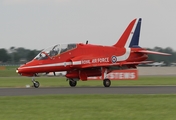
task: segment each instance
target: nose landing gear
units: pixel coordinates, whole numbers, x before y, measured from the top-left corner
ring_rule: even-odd
[[[32,78],[33,85],[36,89],[37,88],[41,85],[40,84],[37,80],[36,82],[34,78]]]

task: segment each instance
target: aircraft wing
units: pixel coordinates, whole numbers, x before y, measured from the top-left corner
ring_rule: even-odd
[[[154,54],[163,55],[167,55],[165,56],[171,55],[171,54],[160,52],[153,51],[145,50],[141,50],[137,51],[137,52],[149,54]]]
[[[141,61],[139,62],[125,62],[120,64],[123,65],[130,65],[139,64],[143,64],[152,63],[154,61]]]
[[[82,65],[81,69],[82,68],[86,68],[95,67],[104,67],[117,66],[127,65],[131,65],[144,64],[151,63],[154,61],[148,61],[134,62],[128,62],[122,61],[124,62],[113,63],[111,64],[107,63],[93,64]]]

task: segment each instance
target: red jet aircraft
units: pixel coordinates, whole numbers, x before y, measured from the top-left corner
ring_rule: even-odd
[[[137,19],[133,19],[115,45],[109,46],[96,45],[79,43],[77,44],[58,44],[50,47],[42,51],[31,61],[19,67],[16,72],[23,76],[37,76],[38,73],[47,73],[52,72],[54,73],[60,71],[67,71],[66,76],[67,80],[69,80],[69,84],[72,88],[76,86],[78,80],[86,81],[88,77],[97,76],[101,76],[103,80],[103,85],[108,88],[111,84],[111,81],[105,77],[106,75],[114,70],[135,68],[139,64],[153,62],[151,61],[147,61],[148,55],[146,54],[151,54],[170,55],[170,54],[152,51],[147,50],[138,46],[140,34],[140,30],[142,18]],[[35,88],[39,87],[40,83],[33,78],[32,77],[32,81]]]

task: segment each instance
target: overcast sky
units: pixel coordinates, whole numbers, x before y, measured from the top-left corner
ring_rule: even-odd
[[[88,40],[90,44],[114,45],[119,38],[129,23],[135,18],[142,17],[142,23],[140,39],[140,46],[145,47],[152,48],[156,46],[165,48],[170,47],[176,50],[176,0],[0,0],[0,48],[5,48],[7,49],[13,46],[16,47],[22,47],[30,49],[35,49],[40,50],[47,47],[55,44],[64,43],[75,43],[79,42],[84,43]]]

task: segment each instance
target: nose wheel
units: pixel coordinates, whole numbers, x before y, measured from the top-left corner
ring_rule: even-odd
[[[33,85],[36,89],[37,88],[41,85],[40,84],[37,80],[36,82],[34,78],[32,78]]]
[[[33,84],[34,87],[37,88],[41,85],[40,84],[38,81],[35,81]]]

